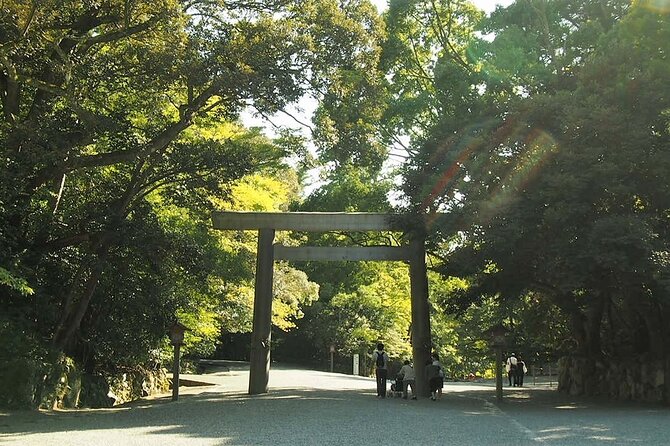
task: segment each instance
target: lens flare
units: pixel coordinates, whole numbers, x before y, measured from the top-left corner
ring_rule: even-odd
[[[488,199],[479,207],[478,220],[480,224],[488,221],[504,209],[525,190],[558,148],[558,143],[552,135],[542,129],[529,128],[525,120],[509,119],[501,123],[497,120],[491,120],[471,126],[448,139],[437,147],[431,156],[428,165],[428,171],[442,165],[446,166],[434,179],[429,191],[421,202],[421,209],[434,211],[437,203],[450,189],[457,193],[456,180],[467,175],[473,175],[476,182],[477,172],[487,172],[491,167],[491,155],[494,151],[489,148],[509,148],[509,160],[513,163],[492,191]],[[513,153],[512,147],[521,144],[523,148],[520,153]],[[429,215],[427,223],[429,228],[434,222]],[[498,154],[492,156],[505,156]]]
[[[558,144],[554,137],[542,129],[532,129],[525,141],[526,150],[518,157],[518,161],[498,187],[492,194],[490,198],[482,207],[480,215],[487,221],[507,206],[526,189],[529,183],[541,172],[542,168],[558,148]]]
[[[666,14],[670,13],[670,0],[637,0],[634,2],[634,6],[642,7],[643,8],[655,12],[655,13]]]
[[[493,120],[489,120],[484,122],[471,125],[457,136],[455,135],[440,144],[430,158],[428,165],[432,167],[441,165],[444,158],[448,156],[453,160],[449,166],[437,177],[428,195],[421,201],[421,209],[429,209],[438,197],[444,194],[462,168],[463,164],[470,158],[472,154],[484,144],[484,139],[478,135],[487,133],[497,122]],[[452,153],[456,156],[450,156]]]

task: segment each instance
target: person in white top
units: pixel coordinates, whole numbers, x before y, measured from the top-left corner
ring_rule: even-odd
[[[515,353],[511,353],[511,354],[507,359],[505,367],[508,375],[509,386],[512,386],[513,382],[513,378],[514,379],[516,375],[517,359],[515,355]]]
[[[444,384],[444,378],[445,376],[443,367],[439,360],[439,355],[436,353],[431,354],[432,366],[437,367],[437,376],[434,381],[436,387],[434,391],[432,391],[433,385],[431,385],[431,389],[433,397],[432,400],[440,400],[442,396],[442,391]]]
[[[402,379],[403,386],[402,390],[403,394],[403,399],[408,399],[408,386],[411,387],[412,395],[412,399],[415,400],[417,399],[415,391],[415,372],[409,360],[405,360],[403,365],[398,374]]]

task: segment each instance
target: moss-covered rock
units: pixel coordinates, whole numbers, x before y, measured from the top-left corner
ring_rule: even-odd
[[[42,370],[42,365],[38,361],[22,358],[17,358],[4,361],[0,361],[0,406],[12,409],[27,409],[36,407],[36,403],[35,399]]]
[[[666,382],[667,368],[670,362],[650,359],[645,357],[635,358],[620,358],[596,361],[581,357],[564,357],[559,360],[559,390],[574,395],[602,396],[612,399],[651,402],[663,402],[670,404]]]
[[[79,370],[72,359],[61,355],[49,363],[23,358],[19,358],[0,362],[0,407],[15,409],[31,409],[40,408],[44,409],[90,407],[109,407],[138,399],[153,394],[167,392],[170,385],[166,370],[160,367],[147,368],[138,366],[116,373],[102,373],[94,375],[84,374]]]
[[[79,405],[87,407],[109,407],[121,404],[154,394],[166,392],[169,390],[169,381],[165,369],[161,368],[148,369],[140,367],[115,374],[83,375],[82,380],[82,387]]]

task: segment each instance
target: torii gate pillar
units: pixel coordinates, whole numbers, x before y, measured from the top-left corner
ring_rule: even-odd
[[[432,348],[428,294],[428,285],[425,258],[425,246],[424,237],[413,235],[410,242],[410,252],[409,267],[411,294],[411,342],[415,373],[417,377],[415,381],[417,394],[423,397],[428,397],[430,393],[429,385],[425,378],[426,363],[431,357],[431,346]]]
[[[253,321],[253,328],[250,353],[250,365],[249,394],[254,395],[268,392],[270,361],[271,326],[272,310],[272,296],[274,253],[273,245],[275,230],[271,229],[259,229],[256,269]]]

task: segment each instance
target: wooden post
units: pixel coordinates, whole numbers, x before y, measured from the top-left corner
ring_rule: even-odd
[[[417,396],[427,397],[431,394],[426,377],[426,362],[431,358],[431,340],[430,317],[428,297],[428,285],[426,269],[424,238],[414,235],[410,242],[411,255],[409,269],[410,269],[412,328],[411,337],[414,367],[416,376],[416,386]]]
[[[261,228],[258,235],[258,246],[256,270],[253,327],[251,341],[250,364],[249,395],[267,393],[269,377],[272,305],[273,269],[274,258],[273,251],[274,229],[265,229]]]
[[[172,401],[177,401],[179,396],[180,374],[180,346],[182,346],[178,343],[174,345],[173,375],[172,386]]]
[[[536,385],[536,370],[535,365],[532,365],[531,367],[533,378],[533,385]]]
[[[495,373],[496,377],[496,398],[498,402],[501,402],[503,397],[503,387],[502,366],[503,358],[502,345],[495,345],[496,355]]]

